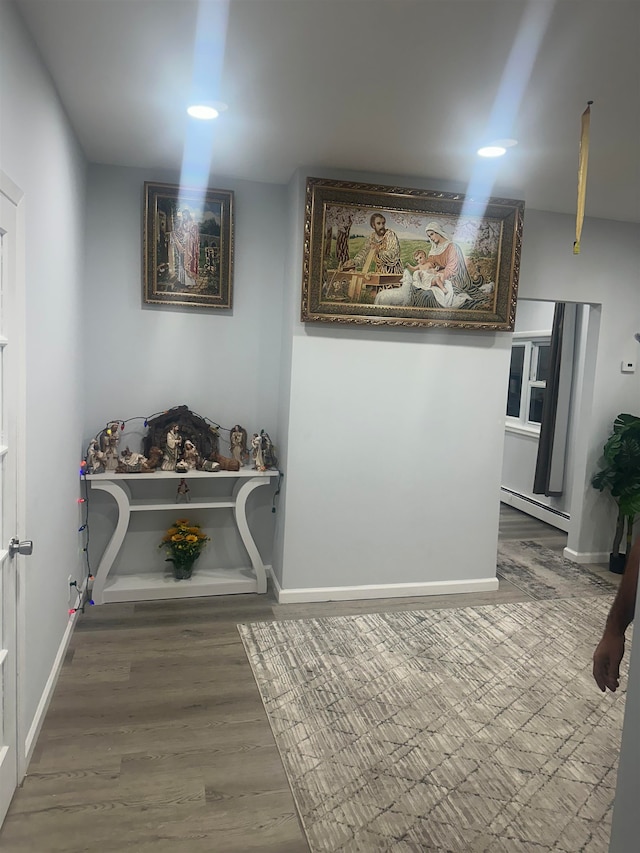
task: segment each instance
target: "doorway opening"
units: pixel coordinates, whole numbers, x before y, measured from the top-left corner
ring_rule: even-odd
[[[552,367],[551,341],[556,303],[547,301],[519,299],[513,337],[508,390],[505,411],[505,430],[500,500],[502,505],[507,505],[568,535],[580,514],[587,471],[587,424],[591,413],[599,323],[599,307],[583,303],[571,303],[571,324],[565,324],[563,357],[564,383],[559,392],[554,453],[554,480],[552,488],[542,491],[534,486],[539,450],[543,406]]]

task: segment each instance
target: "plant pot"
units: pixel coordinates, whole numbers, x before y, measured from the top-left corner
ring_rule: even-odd
[[[173,568],[173,575],[176,580],[189,579],[191,578],[195,561],[195,557],[193,560],[176,562],[172,560]]]
[[[618,574],[624,574],[626,561],[626,554],[620,554],[622,553],[615,554],[611,553],[609,559],[609,568],[610,572]]]

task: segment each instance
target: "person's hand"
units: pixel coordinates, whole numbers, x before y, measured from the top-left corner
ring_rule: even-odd
[[[619,668],[625,649],[625,639],[623,634],[605,632],[596,649],[593,656],[593,676],[602,693],[608,688],[611,692],[615,692],[619,685]]]

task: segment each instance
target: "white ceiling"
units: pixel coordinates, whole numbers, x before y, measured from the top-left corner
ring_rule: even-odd
[[[285,184],[300,165],[453,181],[464,189],[475,179],[490,181],[489,191],[516,194],[534,208],[575,214],[580,117],[588,99],[593,101],[586,215],[640,222],[640,62],[640,1],[631,0],[229,0],[42,0],[16,0],[43,57],[89,161],[117,165],[179,169],[185,159],[194,173],[211,159],[211,183],[222,176]],[[185,108],[193,94],[193,77],[208,85],[207,97],[229,103],[228,111],[206,127],[186,117]],[[479,162],[474,150],[491,136],[513,136],[520,141],[501,161]]]

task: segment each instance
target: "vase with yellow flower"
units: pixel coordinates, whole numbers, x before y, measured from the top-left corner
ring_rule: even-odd
[[[187,579],[191,577],[195,562],[210,539],[207,535],[203,533],[199,525],[191,522],[187,519],[178,519],[166,532],[158,546],[166,549],[169,555],[165,560],[173,564],[173,574],[176,579]]]

